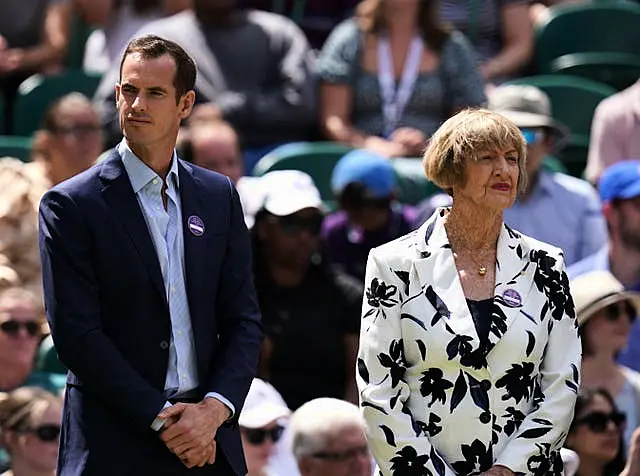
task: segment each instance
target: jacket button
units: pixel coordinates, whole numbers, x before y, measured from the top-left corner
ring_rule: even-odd
[[[490,412],[486,411],[482,413],[481,413],[479,417],[480,422],[484,424],[488,424],[491,420]]]
[[[164,350],[168,349],[169,345],[170,344],[166,341],[161,341],[159,345],[160,345],[160,348]]]
[[[491,388],[491,382],[488,380],[482,380],[480,383],[482,390],[487,391]]]

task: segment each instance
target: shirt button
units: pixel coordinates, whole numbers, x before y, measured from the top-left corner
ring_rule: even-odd
[[[175,287],[171,287],[171,293],[175,293],[176,292],[176,288]]]
[[[182,335],[182,331],[180,330],[178,330],[177,333],[178,335]]]
[[[169,343],[166,341],[161,341],[160,344],[159,343],[161,349],[165,350],[169,347]]]
[[[158,183],[158,179],[153,179],[152,183],[155,185],[159,184]]]

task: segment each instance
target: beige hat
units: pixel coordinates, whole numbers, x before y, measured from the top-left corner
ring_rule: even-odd
[[[608,271],[594,271],[578,276],[570,282],[570,289],[574,302],[579,325],[583,326],[587,321],[591,317],[600,310],[611,304],[621,301],[628,300],[633,306],[638,314],[640,310],[640,293],[625,290],[622,284]]]
[[[566,126],[553,119],[550,99],[546,93],[537,87],[530,85],[517,85],[513,84],[499,86],[491,90],[488,99],[488,108],[506,117],[520,128],[536,128],[543,127],[551,130],[555,139],[553,146],[557,148],[565,144],[569,136],[569,131]]]

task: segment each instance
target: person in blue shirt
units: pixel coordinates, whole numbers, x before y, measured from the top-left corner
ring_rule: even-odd
[[[590,271],[608,270],[624,285],[627,290],[640,291],[640,160],[629,160],[612,165],[604,171],[598,183],[598,189],[609,234],[608,241],[596,252],[568,268],[568,274],[571,280]],[[636,321],[631,330],[629,345],[618,355],[618,362],[635,370],[640,370],[640,324]]]

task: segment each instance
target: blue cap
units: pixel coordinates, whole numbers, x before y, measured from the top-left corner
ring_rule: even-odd
[[[629,160],[617,163],[605,169],[598,182],[598,191],[602,202],[609,202],[616,199],[630,199],[640,196],[640,160]]]
[[[349,183],[361,183],[372,198],[383,198],[391,195],[396,185],[396,178],[394,169],[389,159],[370,151],[362,149],[357,149],[346,154],[340,159],[333,170],[331,182],[332,189],[335,194],[339,194]]]

